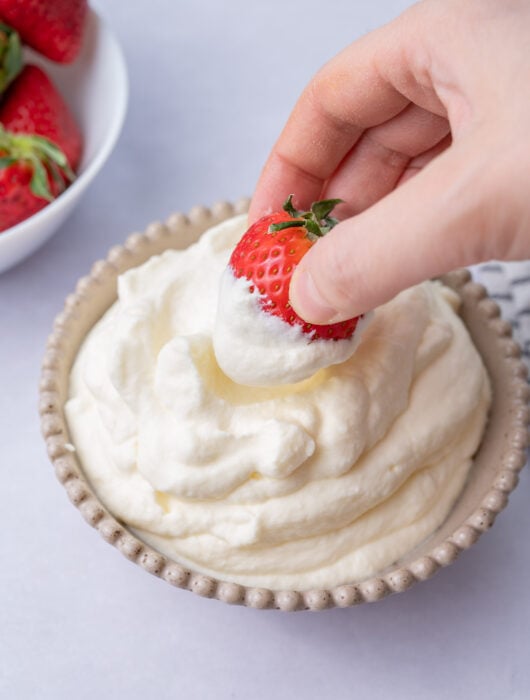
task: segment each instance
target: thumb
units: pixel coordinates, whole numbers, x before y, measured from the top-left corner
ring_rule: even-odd
[[[459,144],[453,146],[429,163],[421,172],[362,213],[340,223],[328,234],[317,242],[303,258],[293,276],[290,288],[291,304],[299,315],[309,322],[321,324],[330,323],[357,316],[387,301],[405,288],[458,267],[502,256],[503,239],[493,222],[493,211],[502,211],[503,206],[494,207],[500,195],[495,189],[487,157],[473,148]]]

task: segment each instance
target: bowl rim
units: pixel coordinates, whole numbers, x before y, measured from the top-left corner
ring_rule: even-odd
[[[91,183],[110,155],[117,141],[122,129],[126,114],[129,94],[129,83],[125,58],[120,44],[108,23],[93,8],[89,7],[88,19],[94,22],[98,32],[104,33],[112,50],[115,54],[119,89],[116,93],[116,106],[109,127],[97,152],[67,189],[45,207],[29,217],[0,233],[0,250],[3,241],[7,241],[14,237],[23,235],[29,230],[53,217],[59,209],[67,207]]]
[[[148,226],[144,234],[134,233],[122,245],[111,248],[106,259],[95,262],[89,275],[79,280],[75,292],[67,297],[63,311],[56,317],[42,365],[39,408],[42,432],[55,473],[73,504],[80,510],[85,520],[128,559],[174,586],[192,591],[200,596],[260,609],[273,608],[288,611],[349,607],[364,602],[375,602],[392,593],[403,592],[416,583],[432,577],[439,569],[452,563],[462,551],[472,546],[493,524],[497,515],[507,504],[509,494],[518,484],[518,473],[525,464],[528,438],[530,387],[527,380],[527,367],[521,359],[521,349],[512,338],[511,324],[500,317],[500,307],[488,296],[485,287],[472,281],[469,270],[456,270],[441,279],[471,302],[481,320],[495,337],[498,359],[508,369],[509,381],[506,390],[511,410],[510,429],[504,437],[502,457],[494,478],[480,504],[449,536],[406,565],[393,564],[382,572],[359,582],[318,590],[276,590],[239,584],[196,572],[150,547],[110,513],[92,489],[69,441],[60,386],[67,387],[70,370],[66,349],[74,327],[90,304],[91,297],[109,283],[115,291],[117,276],[126,270],[141,264],[154,253],[148,249],[155,244],[165,248],[185,247],[211,226],[248,209],[249,199],[243,199],[234,204],[219,202],[210,209],[200,206],[193,208],[188,215],[174,214],[164,224],[156,222]],[[74,349],[74,357],[86,330]]]

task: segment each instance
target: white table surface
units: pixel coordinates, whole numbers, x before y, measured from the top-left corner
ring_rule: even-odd
[[[112,23],[124,46],[130,74],[130,108],[123,134],[113,156],[78,209],[54,239],[27,261],[0,277],[0,522],[2,539],[0,573],[0,698],[10,699],[114,698],[319,699],[368,698],[530,698],[530,535],[529,480],[527,472],[492,531],[454,565],[405,594],[353,609],[290,614],[232,607],[175,589],[131,564],[86,525],[55,479],[40,437],[36,409],[36,390],[43,346],[53,318],[78,277],[113,244],[153,220],[198,204],[250,194],[264,160],[302,86],[322,63],[357,36],[391,18],[409,4],[404,0],[364,3],[341,0],[198,1],[102,2],[93,2]]]

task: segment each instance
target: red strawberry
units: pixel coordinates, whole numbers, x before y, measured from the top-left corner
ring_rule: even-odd
[[[62,191],[75,176],[72,170],[78,166],[81,153],[82,139],[80,132],[66,104],[44,72],[35,66],[26,66],[16,81],[8,90],[0,106],[0,232],[37,212]]]
[[[283,210],[263,217],[253,224],[243,236],[235,248],[229,260],[229,265],[237,278],[245,277],[253,283],[249,288],[251,293],[259,292],[263,310],[279,317],[291,325],[299,325],[304,333],[310,334],[312,338],[323,338],[336,340],[350,338],[354,333],[359,317],[328,325],[319,325],[307,323],[299,317],[289,303],[289,285],[296,266],[318,238],[326,234],[338,222],[329,215],[341,199],[325,200],[313,204],[309,212],[298,211],[293,207],[291,194],[284,205]]]
[[[23,42],[50,59],[62,63],[69,63],[75,60],[80,50],[88,6],[87,0],[0,0],[0,16],[4,22],[8,24],[18,31]]]
[[[6,130],[18,133],[35,134],[45,137],[55,143],[64,153],[72,170],[76,170],[81,156],[82,146],[82,135],[67,105],[51,81],[41,69],[32,65],[27,65],[5,94],[0,106],[0,122]]]

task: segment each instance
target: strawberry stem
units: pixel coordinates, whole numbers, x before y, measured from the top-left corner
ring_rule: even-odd
[[[22,59],[22,49],[19,34],[13,29],[7,25],[0,22],[0,93],[4,92],[12,81],[15,79],[22,69],[23,60]]]
[[[307,222],[303,220],[299,219],[273,224],[271,224],[269,228],[269,232],[275,232],[283,230],[288,228],[292,228],[297,227],[297,228],[305,226]]]
[[[292,220],[269,225],[269,232],[271,233],[294,227],[302,227],[306,229],[309,238],[314,239],[321,237],[328,233],[339,221],[335,218],[330,216],[335,206],[343,202],[343,199],[332,199],[322,200],[315,202],[311,205],[310,211],[300,211],[295,208],[292,202],[293,196],[291,193],[283,205],[283,210],[291,216]]]
[[[289,213],[293,218],[297,218],[303,213],[297,210],[296,210],[292,202],[293,194],[291,194],[284,203],[282,207],[285,212]]]
[[[32,134],[16,133],[8,131],[0,123],[0,169],[6,168],[18,162],[23,162],[29,165],[32,170],[30,189],[35,196],[49,201],[55,199],[50,187],[50,177],[53,181],[59,193],[65,189],[66,183],[74,180],[75,176],[63,151],[52,141],[44,137]]]

